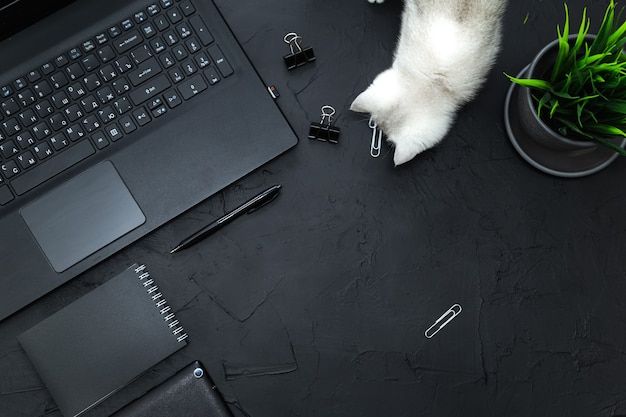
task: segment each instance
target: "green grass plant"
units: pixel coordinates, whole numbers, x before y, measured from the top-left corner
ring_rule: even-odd
[[[558,53],[551,71],[546,74],[546,79],[532,79],[518,78],[505,74],[512,82],[532,89],[532,95],[537,105],[537,115],[562,135],[572,139],[592,140],[626,156],[626,150],[610,140],[616,137],[626,137],[626,55],[623,50],[626,43],[626,22],[619,24],[623,7],[617,14],[614,0],[610,0],[601,25],[595,38],[591,42],[585,39],[590,27],[590,21],[585,7],[578,33],[570,40],[570,19],[567,4],[565,4],[565,23],[562,30],[557,25],[558,45]]]

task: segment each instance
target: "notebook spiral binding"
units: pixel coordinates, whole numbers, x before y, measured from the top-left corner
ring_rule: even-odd
[[[182,326],[176,318],[174,313],[171,312],[171,308],[163,297],[158,287],[150,277],[145,265],[141,265],[135,268],[135,273],[138,274],[139,279],[149,295],[150,295],[156,306],[174,335],[177,336],[177,341],[181,342],[189,336],[184,331]]]

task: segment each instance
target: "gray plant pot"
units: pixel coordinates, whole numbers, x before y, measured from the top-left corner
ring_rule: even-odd
[[[581,140],[565,137],[554,130],[538,117],[536,105],[529,88],[512,83],[506,96],[504,117],[506,130],[512,145],[523,158],[534,167],[548,174],[563,177],[581,177],[595,173],[603,169],[615,160],[620,155],[612,150],[589,140]],[[546,72],[550,71],[558,51],[558,39],[544,47],[534,58],[531,63],[518,74],[516,78],[542,78]],[[626,138],[616,138],[615,142],[622,146],[626,145]],[[593,40],[596,35],[588,35],[587,40]],[[570,35],[570,40],[575,39],[576,35]]]

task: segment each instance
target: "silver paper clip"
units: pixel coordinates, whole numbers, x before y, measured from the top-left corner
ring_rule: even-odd
[[[452,320],[461,313],[462,309],[459,304],[455,304],[436,320],[434,324],[425,331],[425,335],[427,338],[431,338],[435,335]]]
[[[374,117],[370,117],[368,125],[372,130],[372,135],[370,151],[370,155],[375,158],[380,157],[381,149],[382,137],[383,133],[382,130],[377,128],[377,124],[373,118]]]

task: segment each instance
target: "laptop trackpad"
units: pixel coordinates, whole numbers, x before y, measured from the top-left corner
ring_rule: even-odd
[[[22,216],[55,271],[62,272],[145,222],[145,217],[111,162],[101,163],[58,187],[21,209]]]

